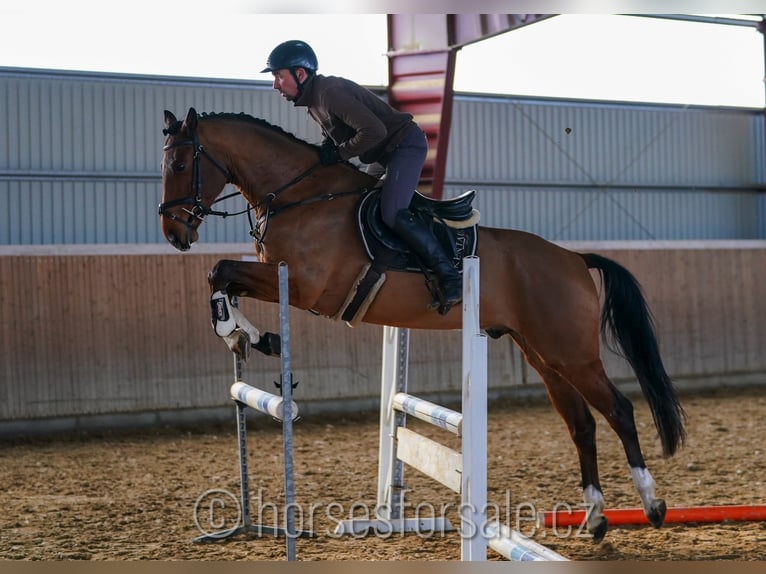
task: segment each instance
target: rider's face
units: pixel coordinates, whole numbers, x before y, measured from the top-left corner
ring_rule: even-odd
[[[289,101],[295,101],[299,95],[299,90],[295,78],[288,68],[273,71],[274,82],[273,80],[273,88],[279,91],[282,96]],[[299,81],[304,82],[307,75],[303,68],[299,68],[295,71]]]

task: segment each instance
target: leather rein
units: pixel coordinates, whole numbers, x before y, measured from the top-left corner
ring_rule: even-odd
[[[192,228],[192,222],[196,219],[203,221],[206,216],[210,215],[224,218],[247,213],[251,229],[250,234],[258,244],[262,244],[265,238],[270,218],[288,209],[321,201],[328,201],[340,197],[367,193],[370,189],[364,188],[348,192],[324,194],[289,203],[276,207],[271,207],[272,203],[286,190],[302,181],[322,165],[318,162],[312,165],[305,171],[267,195],[257,203],[237,212],[216,211],[202,204],[202,185],[200,167],[201,156],[205,157],[220,171],[226,176],[226,184],[234,182],[233,176],[226,166],[211,155],[198,140],[196,130],[193,130],[191,139],[171,143],[163,147],[163,152],[176,147],[191,145],[194,149],[192,172],[191,195],[160,203],[158,207],[159,215],[181,223],[188,228]],[[189,205],[193,206],[182,210],[190,216],[185,221],[166,210],[181,205]],[[250,213],[258,208],[266,208],[255,224]],[[215,200],[212,205],[241,194],[238,191]],[[169,130],[162,130],[167,135]]]

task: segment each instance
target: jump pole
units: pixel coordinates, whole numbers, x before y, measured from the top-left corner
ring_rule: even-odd
[[[295,525],[294,467],[293,460],[293,421],[298,417],[298,408],[292,399],[293,386],[291,365],[290,342],[288,272],[287,264],[281,261],[278,268],[279,283],[281,355],[280,396],[253,387],[242,382],[243,364],[239,356],[234,353],[234,382],[230,389],[230,397],[235,401],[237,422],[240,478],[240,500],[241,520],[237,527],[219,532],[209,533],[194,539],[194,542],[214,542],[223,540],[238,534],[248,533],[258,535],[286,536],[286,554],[289,561],[296,560],[295,542],[297,537],[314,537],[313,532],[297,531]],[[283,441],[285,496],[285,528],[252,524],[250,508],[246,426],[246,411],[248,407],[281,421],[283,429]],[[238,298],[232,295],[231,302],[233,307],[238,307]]]
[[[668,508],[663,524],[694,523],[718,523],[728,521],[737,522],[760,521],[766,521],[766,505],[731,505],[727,506],[701,506]],[[542,512],[538,514],[538,525],[550,528],[557,527],[579,526],[585,522],[586,514],[585,510],[571,511],[560,509],[555,511]],[[608,509],[603,511],[604,516],[608,519],[610,525],[650,525],[649,521],[641,508],[631,508],[629,509]]]

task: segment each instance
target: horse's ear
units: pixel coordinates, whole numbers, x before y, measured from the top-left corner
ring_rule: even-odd
[[[171,126],[177,122],[175,115],[171,112],[167,110],[164,110],[164,122],[165,128],[166,130],[171,128]]]
[[[188,129],[192,130],[192,131],[196,130],[198,117],[196,110],[191,106],[188,112],[186,119],[184,123]]]

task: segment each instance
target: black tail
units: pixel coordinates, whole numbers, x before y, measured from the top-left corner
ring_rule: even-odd
[[[684,419],[685,415],[674,387],[664,367],[660,356],[654,324],[639,283],[629,271],[616,262],[600,255],[590,253],[581,255],[588,267],[599,270],[603,279],[605,299],[601,315],[601,331],[610,349],[624,357],[634,370],[652,413],[661,440],[664,456],[672,456],[685,439]],[[612,339],[608,337],[607,331],[611,331]]]

